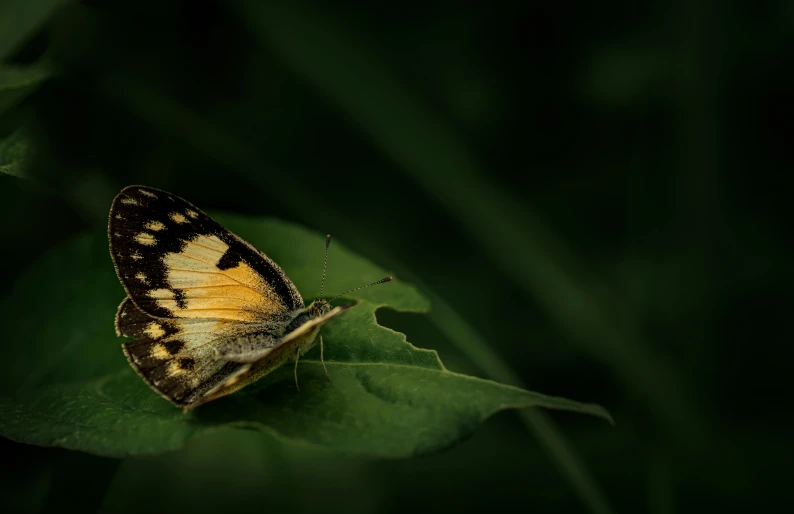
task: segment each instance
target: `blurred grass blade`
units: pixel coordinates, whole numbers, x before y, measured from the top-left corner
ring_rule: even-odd
[[[244,0],[244,16],[295,71],[329,97],[389,155],[422,187],[441,203],[473,236],[503,270],[531,293],[568,337],[591,355],[611,366],[630,388],[646,397],[651,409],[673,434],[675,440],[691,446],[704,437],[701,422],[685,391],[689,389],[675,373],[669,362],[643,342],[616,299],[602,293],[607,289],[592,277],[578,270],[579,266],[571,252],[526,205],[494,186],[479,170],[462,143],[408,90],[403,88],[390,69],[369,50],[370,45],[355,39],[327,19],[314,16],[304,7],[274,7]]]
[[[43,25],[46,21],[61,4],[65,4],[67,0],[3,0],[0,4],[0,61],[5,59],[16,50]]]
[[[29,144],[26,137],[23,133],[23,129],[20,128],[5,138],[0,139],[0,174],[9,175],[19,178],[29,178],[24,168],[26,158],[29,152]]]
[[[28,95],[34,91],[52,75],[52,69],[46,64],[39,63],[27,67],[5,66],[0,66],[0,115],[18,103]]]

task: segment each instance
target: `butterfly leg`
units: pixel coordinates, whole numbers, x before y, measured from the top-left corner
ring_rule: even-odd
[[[322,335],[320,335],[319,338],[320,342],[321,362],[323,366],[327,378],[330,382],[331,378],[330,375],[329,375],[325,364],[324,357],[324,349]]]
[[[300,392],[300,389],[298,383],[297,372],[297,368],[300,355],[300,348],[298,348],[296,353],[294,371],[294,377],[297,391]]]

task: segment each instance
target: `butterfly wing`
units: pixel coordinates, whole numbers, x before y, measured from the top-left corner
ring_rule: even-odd
[[[167,399],[178,405],[192,405],[239,371],[244,364],[218,360],[214,350],[219,342],[241,335],[283,327],[303,305],[302,298],[291,281],[276,263],[186,201],[167,192],[142,186],[130,186],[121,191],[111,206],[109,225],[110,252],[119,278],[128,295],[118,310],[116,324],[118,334],[136,339],[123,345],[125,354],[133,368],[141,374],[145,381]]]
[[[116,317],[116,334],[133,338],[133,341],[123,343],[122,348],[130,364],[152,388],[176,405],[185,406],[196,402],[210,390],[221,384],[236,373],[243,365],[217,359],[214,349],[216,343],[234,336],[235,324],[222,324],[222,320],[194,318],[154,318],[140,310],[129,298],[125,298],[119,307]]]
[[[113,201],[109,221],[110,252],[119,278],[132,302],[143,312],[155,317],[220,319],[259,323],[287,320],[292,312],[303,307],[303,301],[296,287],[277,264],[243,240],[220,225],[187,201],[164,191],[141,186],[129,186],[121,191]]]

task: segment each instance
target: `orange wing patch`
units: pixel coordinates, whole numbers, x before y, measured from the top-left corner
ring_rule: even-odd
[[[152,289],[147,295],[156,301],[158,306],[169,310],[174,317],[191,318],[218,318],[254,322],[266,317],[282,313],[287,309],[271,286],[243,260],[234,267],[222,270],[217,266],[230,247],[214,235],[200,235],[195,240],[187,241],[181,252],[165,254],[162,260],[166,270],[165,277],[168,284],[172,289]],[[181,297],[174,291],[181,291]]]

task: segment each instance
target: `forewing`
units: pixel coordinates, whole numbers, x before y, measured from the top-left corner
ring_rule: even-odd
[[[246,242],[220,225],[187,201],[164,191],[142,186],[129,186],[121,191],[112,204],[109,220],[110,251],[119,278],[132,302],[145,313],[154,317],[221,319],[248,322],[275,322],[288,318],[290,313],[303,307],[303,301],[296,287],[277,264]]]
[[[218,360],[214,349],[218,342],[243,334],[247,324],[229,323],[219,319],[179,318],[153,318],[138,308],[126,297],[119,307],[116,318],[117,333],[135,339],[122,345],[125,355],[132,366],[150,386],[171,402],[180,406],[189,406],[202,398],[208,391],[218,387],[239,371],[243,364]]]

